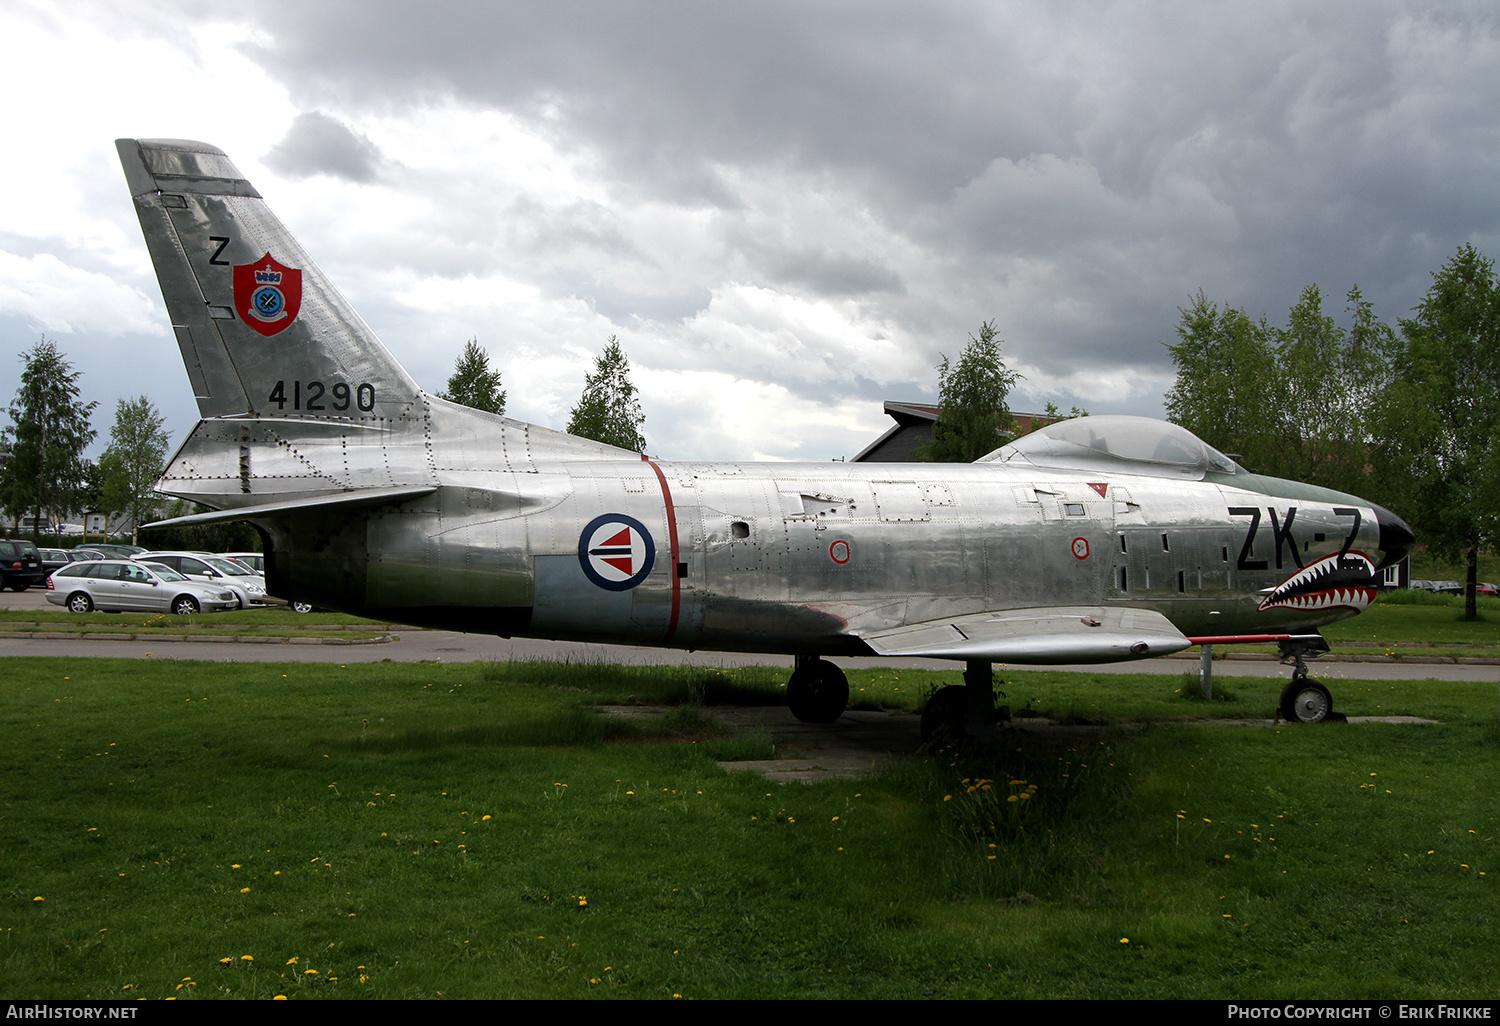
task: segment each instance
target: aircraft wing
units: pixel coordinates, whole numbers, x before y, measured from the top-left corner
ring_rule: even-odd
[[[969,614],[865,633],[862,638],[878,655],[962,659],[986,659],[997,662],[1046,664],[1109,662],[1166,655],[1189,647],[1191,643],[1164,615],[1153,610],[1095,606],[1033,608]]]
[[[361,490],[285,500],[277,502],[172,518],[141,526],[180,526],[265,518],[287,513],[360,508],[404,501],[430,495],[438,490],[434,485]]]

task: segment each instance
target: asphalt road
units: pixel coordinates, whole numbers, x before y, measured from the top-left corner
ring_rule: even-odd
[[[0,635],[0,656],[56,656],[260,662],[329,662],[342,664],[388,660],[461,662],[522,659],[565,660],[643,665],[681,664],[720,667],[755,665],[792,666],[792,658],[786,655],[711,652],[497,638],[491,636],[398,627],[395,641],[377,644],[306,644],[188,641],[56,640]],[[1500,666],[1474,665],[1315,661],[1313,673],[1321,679],[1393,680],[1500,681]],[[1122,663],[1048,667],[1054,670],[1105,673],[1198,674],[1197,650],[1190,650],[1192,658],[1166,658]],[[1273,660],[1232,660],[1215,662],[1215,676],[1289,677],[1289,670]],[[919,668],[961,672],[961,665],[947,660],[870,658],[837,659],[845,669],[876,667]],[[46,601],[44,588],[24,592],[0,591],[0,609],[60,610]]]

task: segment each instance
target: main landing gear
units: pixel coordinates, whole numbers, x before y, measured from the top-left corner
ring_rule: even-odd
[[[846,710],[849,696],[849,685],[846,677],[839,667],[832,663],[815,656],[799,656],[795,657],[794,670],[787,684],[789,710],[799,721],[810,723],[832,723]]]
[[[1304,657],[1323,654],[1330,650],[1326,640],[1319,634],[1292,636],[1280,643],[1281,663],[1295,666],[1292,679],[1282,691],[1279,703],[1279,712],[1282,719],[1290,723],[1344,722],[1347,717],[1334,711],[1330,691],[1316,679],[1308,675]]]
[[[930,697],[921,715],[921,736],[924,741],[956,741],[966,737],[981,737],[993,735],[996,723],[1010,719],[1008,706],[996,707],[992,662],[980,660],[968,660],[963,677],[966,684],[948,686],[940,689]]]

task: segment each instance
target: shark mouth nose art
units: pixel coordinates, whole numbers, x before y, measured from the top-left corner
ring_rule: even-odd
[[[1340,608],[1362,611],[1372,602],[1376,594],[1375,563],[1362,552],[1351,551],[1325,557],[1301,570],[1275,588],[1259,605],[1260,610],[1284,608],[1312,611]]]

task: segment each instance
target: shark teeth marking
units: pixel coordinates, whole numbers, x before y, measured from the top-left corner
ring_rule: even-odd
[[[1375,565],[1365,553],[1351,551],[1342,556],[1335,554],[1323,558],[1292,575],[1263,600],[1258,609],[1288,608],[1306,611],[1318,611],[1340,608],[1362,611],[1374,600],[1376,594]]]

